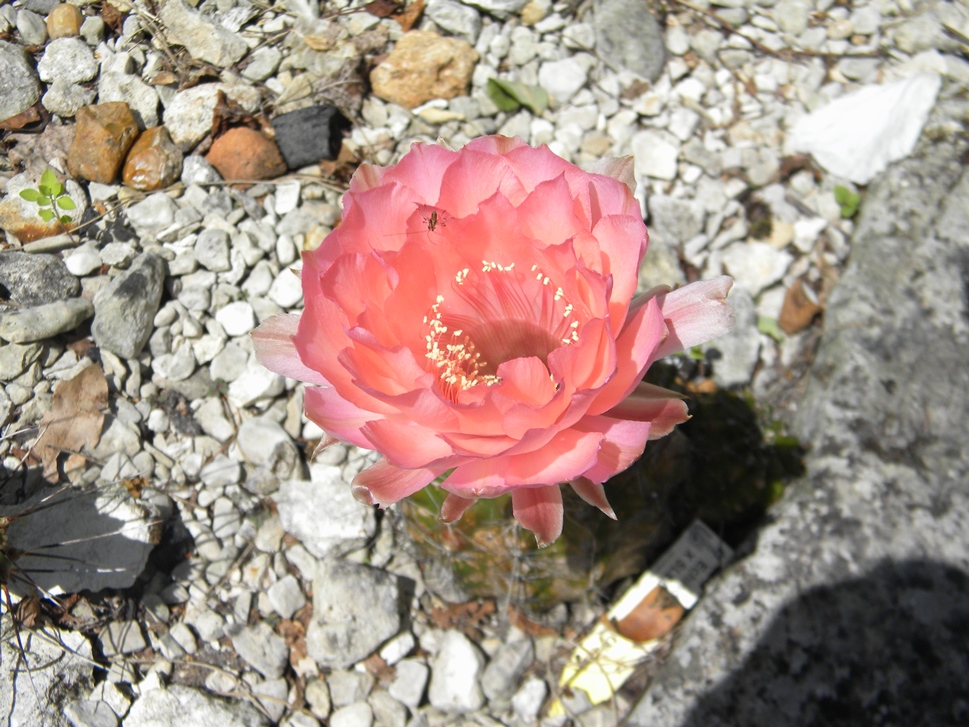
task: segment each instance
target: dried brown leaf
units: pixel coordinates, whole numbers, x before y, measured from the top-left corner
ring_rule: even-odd
[[[34,448],[44,464],[44,476],[49,479],[57,478],[57,457],[63,452],[79,452],[83,447],[95,447],[100,439],[104,418],[103,410],[108,401],[108,387],[103,371],[99,365],[92,364],[68,381],[62,382],[54,391],[51,410],[45,415],[40,424],[41,435]]]

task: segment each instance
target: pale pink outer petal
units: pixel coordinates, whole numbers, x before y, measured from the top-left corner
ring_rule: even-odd
[[[651,429],[651,423],[629,420],[615,419],[605,416],[588,416],[574,426],[578,430],[601,433],[601,442],[597,452],[595,463],[582,473],[585,478],[600,483],[631,466],[642,454]]]
[[[587,478],[583,477],[579,477],[569,483],[577,495],[585,502],[597,508],[610,518],[614,520],[618,519],[614,511],[610,505],[606,497],[604,488],[602,484],[593,482]]]
[[[558,433],[541,449],[524,454],[500,456],[483,460],[475,460],[458,465],[442,486],[450,492],[477,496],[486,491],[502,492],[524,485],[549,485],[570,480],[584,473],[596,463],[599,445],[603,435],[599,432],[586,432],[570,429]]]
[[[636,292],[639,264],[645,253],[648,239],[647,230],[638,217],[619,215],[610,215],[600,219],[592,230],[601,252],[603,274],[612,276],[613,284],[609,299],[609,306],[612,329],[617,333],[622,329],[630,303]]]
[[[636,183],[634,173],[634,159],[631,155],[624,157],[604,157],[598,160],[590,171],[595,174],[599,174],[610,177],[625,184],[631,193],[635,193]]]
[[[443,473],[447,468],[429,468],[405,469],[392,466],[385,460],[381,459],[373,465],[357,474],[352,481],[352,494],[358,500],[368,505],[377,505],[384,508],[422,489]]]
[[[513,513],[516,520],[525,528],[533,532],[539,547],[546,547],[555,541],[562,532],[564,515],[560,488],[558,484],[544,487],[522,488],[512,490]]]
[[[690,419],[688,409],[683,397],[675,392],[647,383],[640,383],[628,397],[607,412],[606,416],[623,419],[651,422],[651,427],[649,435],[650,440],[658,439],[670,433],[675,426]]]
[[[256,356],[260,363],[268,369],[289,378],[317,385],[328,385],[327,380],[318,372],[306,366],[302,361],[295,347],[294,338],[297,333],[300,317],[299,313],[273,316],[250,333]]]
[[[406,468],[422,467],[454,455],[453,449],[432,430],[410,422],[406,423],[384,420],[377,420],[369,422],[361,428],[361,433],[370,440],[368,448],[378,451],[394,466]]]
[[[650,299],[633,311],[616,341],[617,366],[614,375],[605,386],[601,389],[589,408],[588,414],[600,414],[610,409],[624,399],[640,382],[647,367],[656,357],[655,352],[662,342],[665,331],[662,313],[655,299]]]
[[[670,292],[655,296],[670,334],[656,353],[655,360],[705,342],[724,334],[732,328],[734,323],[733,311],[725,300],[734,281],[726,275],[709,281],[699,281]]]
[[[371,446],[369,440],[360,430],[369,421],[381,418],[381,415],[361,409],[341,397],[334,389],[325,387],[307,387],[304,396],[304,408],[307,417],[331,435],[341,440],[367,449]]]
[[[441,507],[440,516],[445,523],[452,523],[460,519],[464,512],[476,502],[476,498],[466,498],[449,492]]]

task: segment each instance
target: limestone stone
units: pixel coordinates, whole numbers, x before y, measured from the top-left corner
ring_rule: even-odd
[[[806,477],[791,487],[743,558],[708,584],[704,598],[688,618],[675,648],[627,724],[655,727],[797,724],[859,724],[876,719],[881,724],[951,724],[962,721],[966,706],[964,638],[969,605],[969,464],[964,455],[964,423],[969,417],[969,370],[965,365],[969,334],[964,272],[969,254],[969,173],[960,161],[969,150],[967,141],[940,131],[953,121],[942,105],[928,122],[938,130],[924,135],[910,158],[890,166],[869,185],[851,242],[851,260],[827,301],[823,336],[795,419],[795,433],[809,449]]]
[[[389,56],[372,71],[370,78],[375,96],[410,109],[434,98],[453,98],[467,93],[472,73],[479,56],[472,46],[465,41],[454,38],[445,38],[429,31],[412,30],[402,36]]]

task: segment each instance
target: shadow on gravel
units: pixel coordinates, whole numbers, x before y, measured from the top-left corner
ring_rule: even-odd
[[[950,565],[931,561],[883,562],[864,577],[811,589],[782,610],[747,661],[723,683],[703,697],[682,727],[714,727],[720,725],[751,727],[906,726],[939,727],[969,723],[969,574]]]

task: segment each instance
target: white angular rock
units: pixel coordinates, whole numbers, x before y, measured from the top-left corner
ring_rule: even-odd
[[[369,656],[384,642],[400,630],[399,586],[397,577],[378,569],[341,560],[320,561],[314,584],[314,604],[313,619],[307,631],[306,640],[308,653],[320,666],[338,669],[345,669]],[[360,604],[367,604],[363,610]]]
[[[297,538],[312,554],[322,558],[332,554],[341,554],[362,546],[373,536],[377,528],[373,509],[357,501],[352,495],[350,486],[339,467],[314,464],[311,468],[311,481],[291,480],[282,483],[274,497],[283,526],[287,532]]]
[[[232,637],[232,644],[238,654],[243,659],[267,679],[276,679],[282,676],[288,658],[289,650],[282,638],[275,634],[266,622],[260,622],[253,626],[244,628]]]
[[[427,665],[416,659],[405,659],[396,664],[396,675],[394,680],[388,688],[390,695],[402,703],[414,709],[420,704],[423,698],[430,671]]]
[[[793,256],[786,251],[776,250],[767,243],[758,241],[734,242],[723,251],[722,260],[724,268],[735,280],[737,284],[747,290],[751,295],[755,296],[768,287],[781,280],[793,261]]]
[[[444,712],[461,714],[475,711],[484,705],[485,697],[479,682],[485,661],[479,649],[461,632],[449,629],[443,636],[440,647],[431,664],[431,677],[428,695],[431,705]]]
[[[259,712],[245,701],[227,702],[202,691],[179,685],[173,685],[167,688],[157,688],[148,692],[135,701],[125,719],[125,727],[161,727],[171,725],[203,725],[207,727],[261,727],[265,722]]]

